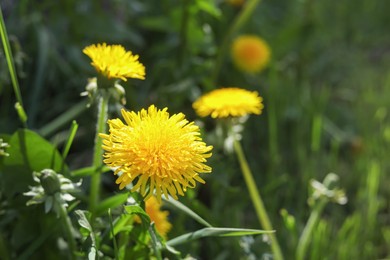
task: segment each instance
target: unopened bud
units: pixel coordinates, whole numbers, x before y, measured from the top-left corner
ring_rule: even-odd
[[[49,195],[53,195],[56,193],[61,191],[61,186],[60,181],[58,177],[57,173],[50,169],[46,169],[41,171],[40,179],[42,187],[44,188],[46,194]]]

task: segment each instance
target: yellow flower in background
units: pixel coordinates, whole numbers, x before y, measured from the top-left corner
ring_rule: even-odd
[[[148,214],[150,218],[155,224],[156,229],[160,235],[166,239],[167,237],[167,233],[171,230],[172,226],[172,225],[168,220],[168,218],[169,212],[164,210],[163,212],[161,209],[161,205],[158,201],[155,196],[151,196],[150,198],[145,201],[145,210],[147,214]]]
[[[198,115],[202,117],[210,116],[213,118],[240,117],[249,114],[261,114],[263,108],[262,99],[256,91],[252,92],[244,89],[236,88],[220,88],[222,89],[217,89],[200,97],[200,98],[193,103],[193,107]]]
[[[115,78],[122,79],[123,81],[127,81],[127,78],[145,79],[145,68],[138,60],[138,55],[133,55],[131,51],[126,51],[124,47],[120,45],[108,45],[104,42],[103,44],[91,45],[84,48],[83,53],[90,57],[92,61],[91,65],[100,73],[104,76],[110,79]]]
[[[234,64],[241,70],[246,72],[253,73],[260,72],[269,62],[271,54],[270,49],[268,45],[264,40],[257,36],[253,35],[244,35],[240,36],[233,41],[231,52]]]
[[[147,110],[143,109],[138,113],[121,110],[126,125],[119,119],[108,120],[110,134],[99,134],[103,139],[103,148],[106,152],[104,161],[108,166],[116,168],[114,174],[122,173],[116,181],[121,189],[136,180],[136,183],[131,190],[138,191],[146,198],[154,194],[160,202],[162,193],[168,198],[168,193],[177,200],[177,194],[183,195],[187,188],[195,188],[196,182],[205,183],[198,173],[210,173],[212,168],[204,164],[211,155],[212,146],[206,146],[200,136],[199,127],[185,119],[185,115],[181,113],[170,116],[166,108],[159,110],[153,104]]]

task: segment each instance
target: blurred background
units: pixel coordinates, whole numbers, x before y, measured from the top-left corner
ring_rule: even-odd
[[[307,259],[383,259],[390,256],[390,28],[390,1],[351,0],[331,1],[291,0],[262,1],[239,29],[228,36],[233,24],[245,6],[245,1],[178,0],[146,1],[126,0],[101,1],[83,0],[49,1],[2,0],[1,5],[15,60],[29,127],[60,147],[68,135],[69,126],[72,119],[78,120],[79,128],[68,159],[71,170],[90,165],[95,127],[95,106],[86,107],[86,98],[79,95],[95,72],[88,57],[81,52],[85,46],[97,43],[119,44],[139,55],[146,68],[146,80],[129,80],[123,84],[126,90],[126,109],[137,110],[154,104],[161,108],[168,107],[170,113],[184,112],[189,120],[195,120],[202,126],[205,141],[215,146],[210,163],[214,172],[205,177],[207,183],[179,200],[216,226],[260,228],[235,156],[224,150],[219,141],[214,122],[210,119],[200,120],[192,109],[192,102],[202,94],[216,88],[233,86],[258,91],[264,99],[265,108],[262,115],[249,117],[242,134],[242,144],[271,219],[286,259],[293,259],[298,239],[312,210],[308,202],[311,195],[310,180],[322,181],[329,172],[336,173],[348,199],[345,205],[332,204],[327,205],[313,234]],[[199,259],[266,259],[271,250],[263,236],[238,238],[206,238],[177,248]],[[270,46],[272,57],[267,68],[256,74],[241,72],[234,65],[229,51],[232,38],[244,34],[254,34],[264,39]],[[3,50],[0,52],[0,132],[10,134],[21,126],[14,108],[15,99]],[[173,224],[170,238],[200,227],[193,221],[172,211],[170,216]],[[113,174],[105,174],[103,181],[105,196],[118,191]],[[110,109],[111,117],[118,117],[119,107],[112,105]],[[221,66],[217,68],[217,57],[222,51]],[[220,51],[226,40],[228,49]]]

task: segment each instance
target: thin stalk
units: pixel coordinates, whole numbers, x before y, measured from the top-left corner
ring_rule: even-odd
[[[231,38],[246,22],[252,14],[257,6],[259,4],[260,0],[248,0],[243,8],[234,21],[232,26],[231,26],[229,31],[226,34],[222,42],[221,46],[217,55],[215,69],[212,76],[212,81],[215,85],[217,82],[219,74],[225,54],[228,48]]]
[[[65,160],[69,152],[70,148],[72,144],[78,128],[78,125],[76,121],[74,120],[73,119],[72,124],[70,129],[70,133],[66,143],[65,147],[63,151],[62,156],[61,172],[63,173],[64,168],[65,164]]]
[[[100,191],[100,187],[102,167],[103,164],[102,159],[103,152],[102,147],[102,140],[99,136],[99,133],[106,133],[106,125],[108,110],[109,93],[105,90],[101,90],[102,95],[99,98],[98,110],[98,114],[95,138],[94,153],[92,166],[96,169],[95,173],[91,176],[90,199],[90,212],[94,215],[99,199]]]
[[[242,172],[250,195],[252,202],[254,206],[260,223],[263,229],[268,230],[274,230],[270,221],[263,202],[257,187],[247,161],[244,154],[242,147],[239,141],[235,139],[234,142],[234,148],[241,167]],[[278,242],[275,234],[271,233],[267,235],[271,238],[271,247],[275,260],[283,260],[283,256]]]
[[[180,68],[183,63],[183,61],[186,54],[187,46],[187,35],[188,27],[190,16],[189,8],[191,0],[186,0],[182,1],[182,15],[181,19],[180,38],[180,43],[178,55],[178,64]]]
[[[4,260],[9,260],[11,259],[10,254],[8,248],[9,248],[3,237],[1,233],[0,234],[0,253]]]
[[[327,199],[323,198],[317,204],[311,213],[307,223],[302,233],[298,243],[296,254],[296,258],[297,260],[301,260],[305,259],[306,252],[309,245],[311,235],[313,231],[317,224],[323,210],[328,201]]]
[[[267,112],[268,117],[269,147],[271,157],[272,171],[279,159],[278,142],[278,135],[277,118],[276,109],[277,105],[276,94],[275,92],[277,87],[277,79],[276,70],[273,66],[270,73],[270,86],[268,90],[268,102],[267,106],[268,114]]]
[[[312,152],[316,152],[319,151],[321,142],[322,126],[322,115],[318,113],[319,114],[314,115],[313,119],[311,135],[311,150]]]
[[[64,205],[58,202],[58,200],[57,199],[57,203],[61,205],[59,205],[60,209],[60,216],[63,222],[63,229],[67,238],[68,243],[69,247],[70,255],[70,259],[74,260],[76,259],[76,255],[75,254],[77,249],[72,230],[73,228],[67,211]],[[59,194],[56,194],[56,196],[58,195],[59,197]]]
[[[162,260],[162,256],[161,255],[159,242],[154,231],[154,224],[151,224],[148,230],[152,240],[152,246],[154,253],[155,257],[159,260]]]
[[[19,85],[13,57],[9,41],[3,16],[1,6],[0,9],[0,33],[2,41],[4,48],[4,52],[6,57],[8,68],[11,78],[12,84],[17,101],[21,107],[23,111],[24,111],[22,98]],[[27,126],[26,122],[22,122],[25,128],[27,128]]]
[[[109,207],[108,212],[109,220],[111,233],[113,241],[114,252],[115,260],[116,260],[120,259],[118,257],[118,248],[115,236],[113,222],[112,217],[111,210]]]

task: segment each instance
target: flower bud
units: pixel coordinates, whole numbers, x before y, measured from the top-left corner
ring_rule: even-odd
[[[53,195],[56,193],[61,191],[61,186],[60,181],[57,175],[57,173],[50,169],[46,169],[41,171],[40,179],[42,187],[44,188],[46,194],[49,195]]]

